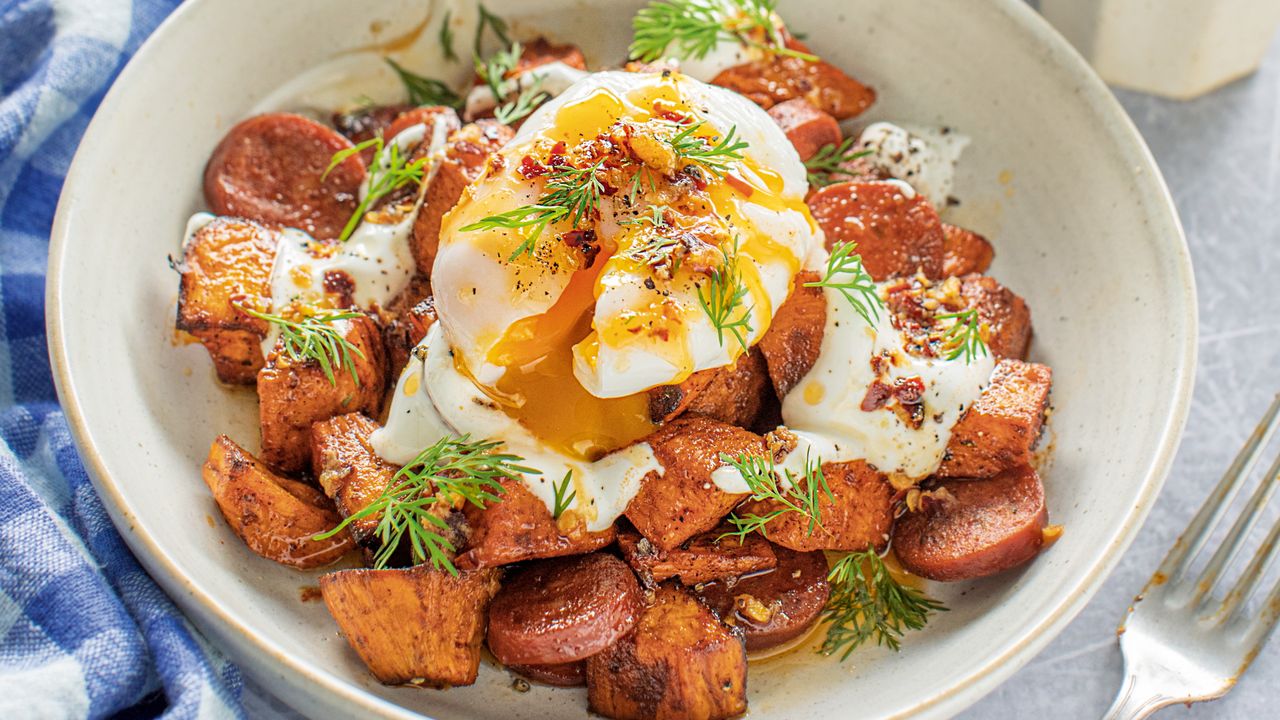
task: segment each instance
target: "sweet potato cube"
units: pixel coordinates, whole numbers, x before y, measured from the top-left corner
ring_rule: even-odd
[[[686,412],[703,415],[737,427],[751,427],[763,408],[767,395],[768,372],[762,354],[757,350],[753,349],[732,365],[696,372],[682,383],[655,387],[648,392],[650,418],[656,423],[668,422]]]
[[[625,514],[640,533],[661,550],[670,551],[697,534],[711,530],[745,496],[722,491],[711,479],[712,472],[723,465],[719,454],[737,455],[743,453],[762,455],[765,451],[763,440],[754,433],[701,416],[685,415],[660,428],[647,439],[663,469],[663,473],[651,472],[646,476],[639,491],[629,504]]]
[[[463,552],[455,559],[458,568],[488,568],[532,559],[584,554],[611,544],[616,536],[613,527],[597,532],[589,532],[580,524],[562,531],[544,503],[517,481],[508,479],[501,481],[504,491],[499,502],[489,504],[483,509],[470,504],[465,505],[463,511],[470,529],[470,537]]]
[[[352,538],[346,530],[326,540],[313,540],[313,536],[329,531],[340,523],[341,519],[323,493],[308,485],[279,476],[226,436],[222,434],[212,443],[208,458],[202,469],[202,475],[228,525],[257,554],[280,563],[303,569],[313,568],[333,563],[354,547]]]
[[[954,426],[945,456],[936,474],[940,478],[982,478],[991,477],[1013,467],[1030,464],[1033,458],[1033,449],[1041,432],[1052,382],[1052,372],[1048,366],[1006,358],[998,363],[992,374],[990,383]]]
[[[961,293],[969,302],[971,307],[977,308],[979,318],[988,328],[987,344],[990,351],[996,358],[1026,359],[1032,336],[1031,311],[1024,300],[991,277],[971,275],[962,279]]]
[[[324,601],[349,644],[378,680],[385,684],[419,684],[439,687],[469,685],[476,681],[487,618],[487,606],[499,587],[497,570],[463,571],[457,576],[423,566],[406,569],[371,570],[367,569],[344,570],[321,576],[320,586]]]
[[[589,710],[615,720],[717,720],[736,717],[746,712],[746,653],[743,640],[720,622],[712,612],[679,587],[664,585],[657,589],[654,604],[644,611],[634,632],[586,661]]]
[[[419,273],[430,276],[439,244],[439,236],[443,217],[457,204],[465,188],[479,177],[489,156],[508,142],[515,134],[511,128],[491,120],[482,120],[466,125],[450,134],[443,159],[426,188],[423,204],[415,221],[410,245]]]
[[[260,344],[268,329],[266,322],[241,312],[233,305],[233,301],[258,310],[270,309],[271,303],[270,278],[277,243],[275,232],[253,221],[225,217],[215,219],[192,236],[186,244],[181,262],[176,267],[181,275],[176,328],[196,336],[204,345],[214,363],[218,378],[227,383],[252,384],[264,363]]]
[[[801,552],[820,550],[862,551],[870,547],[883,550],[893,523],[895,490],[886,477],[862,460],[839,463],[823,463],[822,470],[832,494],[832,500],[821,494],[818,503],[820,525],[809,534],[809,518],[794,512],[785,512],[768,523],[765,528],[767,538],[776,544]],[[740,515],[755,514],[763,516],[783,507],[774,500],[761,500],[746,503],[736,512]]]
[[[722,580],[773,568],[778,563],[771,544],[758,534],[751,534],[743,538],[723,536],[733,529],[726,524],[712,531],[695,537],[671,551],[660,550],[638,533],[630,529],[620,530],[618,534],[618,544],[624,558],[640,576],[656,583],[677,577],[683,585],[691,586],[715,580]]]
[[[816,362],[825,332],[826,316],[826,298],[821,288],[805,287],[806,283],[822,280],[818,273],[811,271],[802,271],[796,275],[793,292],[777,310],[770,326],[758,344],[765,359],[769,375],[778,398],[784,398],[807,374]]]
[[[295,362],[277,349],[259,374],[257,388],[259,397],[263,461],[283,472],[297,472],[306,468],[310,457],[310,433],[313,424],[340,414],[359,411],[374,416],[380,411],[386,382],[386,362],[380,331],[370,318],[362,316],[346,322],[345,338],[361,352],[350,352],[355,365],[358,382],[337,362],[333,368],[334,383],[330,381],[317,361]]]
[[[315,423],[311,432],[311,470],[327,496],[332,499],[338,511],[344,518],[357,513],[379,498],[398,470],[397,466],[387,463],[375,453],[369,443],[369,435],[380,426],[376,422],[359,413],[348,413]],[[379,520],[377,515],[354,521],[348,527],[356,542],[366,545],[373,541],[372,534]]]
[[[943,222],[944,241],[943,246],[943,264],[942,275],[946,277],[985,273],[990,266],[994,257],[994,249],[987,239],[977,233]]]

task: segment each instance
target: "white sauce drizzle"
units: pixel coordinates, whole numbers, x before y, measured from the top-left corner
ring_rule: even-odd
[[[551,97],[558,96],[578,81],[592,74],[558,61],[554,61],[519,73],[505,81],[503,88],[507,95],[526,89],[541,80],[539,88]],[[466,119],[470,121],[492,110],[498,105],[490,87],[486,84],[474,86],[467,96],[464,113]]]
[[[621,515],[640,488],[646,473],[663,471],[650,446],[642,441],[592,462],[580,461],[546,449],[528,429],[506,414],[457,369],[441,324],[435,323],[419,346],[397,385],[385,426],[372,433],[371,446],[386,461],[403,465],[413,460],[417,454],[443,437],[469,433],[473,439],[501,439],[506,444],[505,450],[525,458],[523,464],[542,472],[522,478],[523,484],[552,511],[555,497],[554,486],[562,482],[567,472],[572,471],[572,486],[577,495],[571,508],[584,520],[589,531],[605,530]]]
[[[866,159],[873,167],[909,184],[926,197],[937,208],[945,207],[954,185],[955,166],[970,139],[961,133],[930,127],[902,125],[878,121],[866,127],[859,136],[856,149],[870,152]]]

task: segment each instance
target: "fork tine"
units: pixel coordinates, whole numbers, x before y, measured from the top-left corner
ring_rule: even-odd
[[[1192,602],[1197,602],[1211,595],[1225,570],[1238,554],[1244,541],[1252,531],[1257,522],[1260,513],[1274,492],[1277,478],[1280,473],[1280,455],[1278,455],[1248,502],[1243,512],[1232,525],[1228,533],[1206,566],[1196,587]]]
[[[1257,654],[1261,646],[1273,632],[1280,617],[1280,579],[1278,579],[1269,593],[1267,598],[1258,615],[1249,627],[1244,637],[1245,645],[1250,648],[1236,674],[1237,677],[1245,671]]]
[[[1229,592],[1222,605],[1221,616],[1228,621],[1238,619],[1234,616],[1247,602],[1270,567],[1280,550],[1280,520],[1277,520],[1235,586]],[[1277,478],[1273,477],[1271,481],[1275,482]]]
[[[1216,526],[1238,492],[1243,480],[1253,468],[1259,451],[1269,441],[1277,426],[1277,421],[1280,416],[1280,394],[1278,394],[1249,439],[1235,458],[1218,485],[1205,501],[1187,528],[1174,544],[1162,562],[1157,574],[1169,579],[1179,578],[1187,566],[1202,550],[1212,530]]]

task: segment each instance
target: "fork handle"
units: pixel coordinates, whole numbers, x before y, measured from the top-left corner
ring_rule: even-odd
[[[1166,695],[1152,684],[1136,674],[1129,673],[1126,678],[1110,709],[1104,714],[1102,720],[1141,720],[1150,716],[1157,710],[1177,701]]]

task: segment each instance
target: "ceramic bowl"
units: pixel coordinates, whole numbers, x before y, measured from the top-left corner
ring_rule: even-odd
[[[931,3],[888,0],[780,2],[782,13],[818,52],[878,89],[881,100],[866,117],[948,124],[971,136],[949,219],[992,237],[998,252],[992,273],[1029,300],[1035,320],[1034,358],[1054,366],[1052,457],[1045,476],[1052,521],[1066,526],[1061,540],[1027,568],[986,581],[932,588],[951,608],[896,652],[866,647],[844,663],[802,650],[753,665],[749,682],[751,717],[943,717],[972,703],[1033,656],[1084,606],[1137,532],[1164,479],[1187,412],[1195,361],[1196,309],[1190,261],[1171,200],[1144,143],[1112,96],[1074,51],[1020,0]],[[345,0],[196,0],[182,5],[130,62],[92,121],[68,175],[53,232],[48,288],[48,327],[59,392],[85,462],[119,529],[145,566],[199,626],[261,683],[312,717],[561,718],[586,716],[584,692],[540,687],[518,694],[506,672],[486,664],[475,686],[444,691],[381,687],[367,674],[320,603],[300,601],[300,590],[317,579],[254,556],[226,527],[198,474],[210,442],[220,431],[252,446],[257,434],[254,393],[218,387],[202,348],[175,344],[172,326],[178,280],[165,261],[179,246],[184,221],[201,206],[200,175],[210,151],[232,123],[256,110],[384,97],[397,89],[376,53],[398,51],[420,68],[440,60],[433,40],[445,3],[415,0],[352,3]],[[624,52],[635,2],[487,1],[521,36],[539,31],[581,44],[594,64],[617,62]]]

